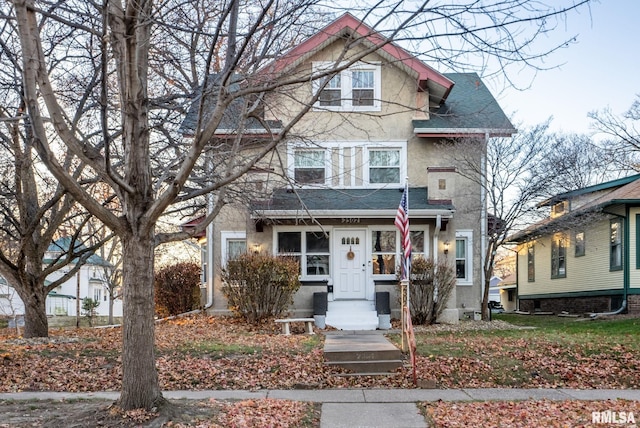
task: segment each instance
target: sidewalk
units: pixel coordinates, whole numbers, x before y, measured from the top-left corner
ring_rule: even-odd
[[[620,399],[640,401],[640,390],[622,390],[600,389],[588,390],[566,389],[514,389],[489,388],[485,389],[336,389],[314,390],[261,390],[257,391],[235,390],[175,391],[164,391],[163,396],[168,399],[179,399],[200,400],[212,398],[221,400],[234,399],[260,399],[265,398],[315,402],[322,403],[321,428],[351,427],[420,428],[426,427],[426,422],[419,413],[415,403],[425,401],[487,401],[542,400],[609,400]],[[0,393],[0,400],[58,400],[89,399],[117,400],[120,392],[101,392],[79,393],[57,392],[20,392],[18,393]]]

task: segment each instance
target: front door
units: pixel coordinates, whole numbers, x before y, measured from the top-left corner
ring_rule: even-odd
[[[334,299],[365,299],[366,293],[366,255],[365,251],[366,231],[361,229],[338,229],[334,231],[334,257],[333,266],[336,267],[334,275]]]

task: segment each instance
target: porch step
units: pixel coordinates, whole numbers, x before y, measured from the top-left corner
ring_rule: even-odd
[[[381,374],[388,375],[395,370],[403,365],[403,360],[379,360],[361,361],[358,360],[354,361],[342,361],[326,362],[325,364],[329,366],[338,366],[354,372],[350,375],[356,374],[363,375],[379,375]]]
[[[327,312],[325,320],[325,324],[341,330],[376,330],[378,326],[378,316],[373,302],[364,300],[343,300],[328,302]]]
[[[403,355],[401,351],[387,340],[382,334],[353,332],[343,333],[326,334],[324,350],[325,364],[329,366],[337,366],[349,370],[354,374],[361,375],[387,375],[403,365]]]

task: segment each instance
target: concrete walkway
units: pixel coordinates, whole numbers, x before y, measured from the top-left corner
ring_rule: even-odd
[[[187,399],[196,400],[213,398],[221,400],[234,399],[257,399],[266,398],[316,402],[322,403],[321,428],[355,427],[370,428],[422,428],[427,426],[425,420],[419,413],[416,403],[424,401],[489,401],[538,400],[542,399],[555,400],[609,400],[620,399],[640,401],[640,390],[617,390],[603,389],[587,390],[565,389],[511,389],[489,388],[487,389],[335,389],[313,390],[262,390],[256,391],[234,390],[180,391],[163,391],[164,397],[170,399]],[[0,393],[0,400],[51,400],[92,399],[117,400],[120,392],[69,393],[65,392],[21,392],[17,393]]]

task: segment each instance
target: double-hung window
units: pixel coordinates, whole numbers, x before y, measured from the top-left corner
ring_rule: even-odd
[[[372,257],[373,275],[394,275],[396,271],[396,262],[397,234],[396,230],[372,230]]]
[[[222,252],[221,250],[222,264],[224,267],[229,261],[237,259],[241,255],[247,252],[246,232],[242,231],[223,231],[221,234]]]
[[[528,282],[535,282],[535,247],[533,243],[530,243],[527,247],[527,276]]]
[[[623,227],[621,219],[613,219],[610,223],[610,270],[621,270],[623,266],[623,243],[622,239]]]
[[[296,150],[294,154],[294,178],[297,183],[302,184],[324,184],[326,175],[325,154],[325,150],[321,149],[317,150],[306,150]]]
[[[400,183],[400,149],[375,149],[369,151],[369,182],[372,183],[379,184]]]
[[[564,234],[560,233],[555,235],[552,237],[551,254],[551,278],[566,278],[566,253],[567,247],[566,242],[567,240]]]
[[[455,260],[456,270],[457,285],[472,285],[473,281],[472,275],[473,269],[472,263],[473,245],[472,238],[474,233],[470,230],[458,230],[456,233]]]
[[[318,100],[315,106],[318,110],[347,111],[380,111],[381,73],[380,63],[358,63],[333,75],[318,79],[314,84],[319,94]],[[314,67],[315,72],[320,72],[334,68],[336,64],[332,62],[315,62]]]

